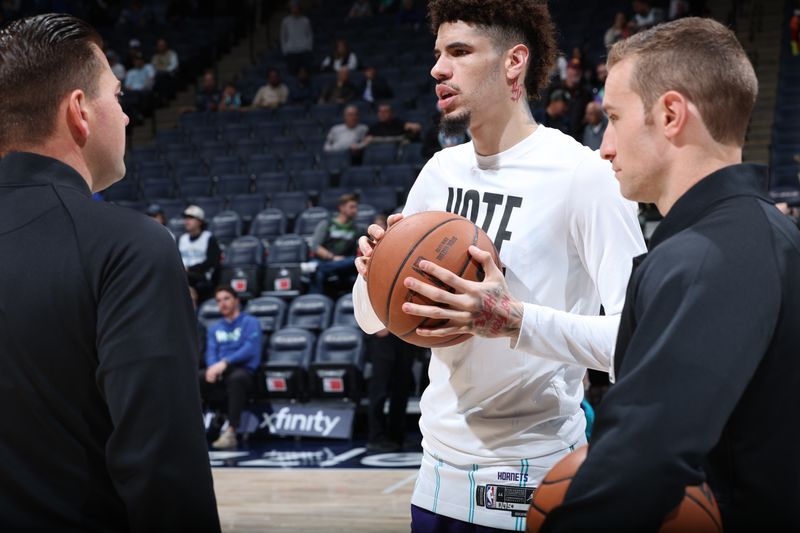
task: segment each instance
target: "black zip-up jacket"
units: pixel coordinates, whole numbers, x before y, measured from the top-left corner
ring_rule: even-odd
[[[705,177],[678,200],[652,236],[650,253],[636,258],[621,319],[615,355],[616,381],[599,407],[588,457],[569,487],[564,504],[549,515],[542,532],[613,531],[653,532],[682,498],[685,486],[702,482],[707,477],[720,505],[725,531],[800,531],[800,424],[795,411],[800,391],[800,232],[776,208],[761,189],[767,169],[754,165],[732,165]]]
[[[197,339],[194,316],[182,264],[173,239],[162,225],[135,211],[92,200],[88,185],[74,169],[54,159],[28,153],[12,153],[0,160],[0,407],[0,528],[4,531],[112,532],[123,531],[220,531],[201,416],[196,370]]]

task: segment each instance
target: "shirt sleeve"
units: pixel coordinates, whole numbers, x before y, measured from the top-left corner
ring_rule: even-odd
[[[106,400],[113,428],[106,447],[108,473],[127,509],[131,531],[220,531],[201,415],[196,366],[197,339],[194,316],[183,269],[172,239],[157,225],[143,225],[112,245],[112,251],[97,274],[97,385]]]
[[[358,275],[352,291],[355,319],[362,330],[368,334],[374,334],[386,327],[374,311],[368,296],[367,284],[363,277]],[[431,159],[423,168],[414,184],[409,192],[403,211],[403,216],[409,216],[414,213],[424,211],[425,207],[423,203],[425,183],[431,171],[430,165],[436,164],[435,159]]]
[[[743,241],[725,251],[718,239],[699,237],[693,243],[684,241],[667,255],[654,256],[658,249],[641,265],[641,281],[634,286],[635,301],[628,304],[637,324],[624,355],[618,382],[608,391],[598,412],[588,456],[571,483],[563,505],[550,513],[542,532],[594,531],[599,523],[608,531],[656,531],[669,511],[681,501],[685,486],[699,484],[704,478],[702,467],[711,449],[719,442],[723,429],[757,369],[770,342],[780,310],[780,291],[769,258],[740,251],[760,249],[757,243]]]
[[[228,364],[235,365],[245,365],[249,362],[260,358],[261,344],[261,333],[260,326],[254,318],[253,320],[244,320],[242,326],[242,345],[234,352],[224,357]]]
[[[585,316],[531,304],[525,304],[520,334],[513,348],[554,360],[609,372],[613,381],[613,355],[620,314],[623,306],[633,258],[646,251],[636,212],[636,204],[623,199],[609,163],[593,152],[577,166],[569,194],[571,200],[566,215],[571,243],[595,286],[607,316]]]

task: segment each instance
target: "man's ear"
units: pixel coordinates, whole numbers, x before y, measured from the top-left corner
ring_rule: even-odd
[[[505,66],[507,74],[507,78],[509,82],[517,79],[526,72],[529,59],[529,50],[524,44],[517,44],[508,51],[506,57]]]
[[[88,118],[90,113],[87,107],[87,99],[85,94],[82,90],[76,89],[71,92],[66,98],[67,102],[66,111],[66,117],[69,128],[74,140],[79,146],[83,146],[86,142],[90,134],[90,131]]]
[[[673,139],[683,132],[686,126],[689,115],[689,103],[685,96],[676,91],[668,91],[660,97],[657,104],[658,120],[659,124],[663,129],[666,138]]]

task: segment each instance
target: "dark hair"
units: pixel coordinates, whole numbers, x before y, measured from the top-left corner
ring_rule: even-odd
[[[340,207],[350,202],[357,202],[357,196],[354,194],[344,194],[340,196],[338,200],[337,207]]]
[[[488,34],[498,50],[504,51],[518,44],[523,44],[529,49],[528,66],[525,78],[525,85],[530,97],[535,97],[547,85],[550,71],[555,61],[556,55],[555,29],[546,2],[542,0],[517,0],[513,2],[506,0],[430,0],[428,6],[432,30],[435,35],[441,24],[462,21],[471,25]]]
[[[226,292],[232,295],[235,299],[239,299],[239,294],[229,285],[220,285],[215,288],[214,294],[215,296],[220,292]]]
[[[92,27],[80,19],[64,14],[44,14],[15,21],[0,31],[0,154],[14,148],[29,146],[42,143],[54,133],[58,108],[65,95],[76,89],[82,89],[90,99],[97,95],[102,64],[92,45],[103,48],[102,38]]]

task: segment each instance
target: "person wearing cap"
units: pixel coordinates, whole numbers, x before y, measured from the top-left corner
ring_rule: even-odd
[[[178,246],[187,274],[189,285],[197,290],[202,302],[211,296],[214,283],[214,277],[220,262],[221,251],[218,242],[211,232],[206,229],[206,221],[203,209],[195,205],[190,205],[183,213],[186,231],[178,240]]]

